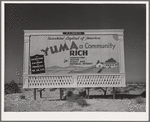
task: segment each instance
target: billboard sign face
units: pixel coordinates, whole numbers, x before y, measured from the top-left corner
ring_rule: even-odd
[[[84,35],[84,33],[75,35],[71,35],[70,33],[66,33],[63,35],[40,35],[36,36],[32,35],[30,38],[30,56],[40,55],[44,55],[43,56],[45,67],[45,73],[50,75],[77,74],[97,74],[102,73],[100,74],[113,73],[120,73],[119,68],[120,70],[119,57],[119,46],[118,35],[116,34],[112,34],[107,35],[103,34],[89,34]],[[31,61],[30,64],[32,64]]]

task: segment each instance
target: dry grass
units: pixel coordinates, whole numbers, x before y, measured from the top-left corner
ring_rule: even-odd
[[[132,100],[130,101],[128,105],[128,108],[125,110],[128,112],[145,112],[146,110],[145,106],[139,104],[144,103],[144,99],[140,97],[136,98],[138,99]],[[139,103],[137,103],[138,100]]]

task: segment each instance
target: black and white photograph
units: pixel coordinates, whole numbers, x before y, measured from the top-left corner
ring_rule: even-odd
[[[101,1],[78,1],[74,2],[60,1],[1,1],[1,71],[2,75],[1,84],[1,110],[2,120],[12,121],[13,120],[28,120],[69,121],[73,120],[80,121],[98,121],[102,120],[107,121],[121,120],[126,121],[147,121],[149,117],[149,57],[149,1]]]

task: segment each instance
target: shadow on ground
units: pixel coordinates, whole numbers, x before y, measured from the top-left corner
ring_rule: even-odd
[[[146,96],[146,92],[142,92],[144,93],[138,95],[130,94],[115,94],[115,99],[134,99],[138,97],[140,97],[140,96],[145,98]],[[113,95],[89,95],[89,99],[97,99],[101,98],[106,99],[112,99],[113,97]]]

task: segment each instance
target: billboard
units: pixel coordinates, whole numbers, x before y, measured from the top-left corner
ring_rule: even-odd
[[[65,32],[65,33],[59,35],[52,34],[54,35],[32,35],[30,38],[30,52],[29,50],[30,60],[29,64],[30,68],[30,73],[33,74],[31,66],[32,64],[31,57],[38,55],[43,56],[44,62],[42,62],[44,67],[44,72],[36,72],[38,73],[42,73],[50,75],[81,74],[95,74],[120,73],[120,66],[119,47],[118,34],[95,34],[73,33],[69,33]]]

